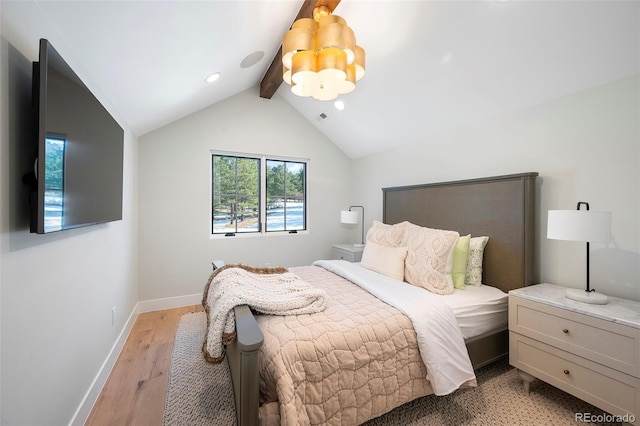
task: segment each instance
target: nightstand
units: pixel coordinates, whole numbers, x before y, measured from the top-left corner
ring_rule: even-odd
[[[364,247],[357,247],[352,244],[337,244],[332,246],[332,259],[340,259],[345,260],[351,262],[360,262],[362,255]]]
[[[585,304],[565,298],[565,287],[549,284],[539,284],[509,291],[509,308],[510,364],[517,368],[528,393],[530,381],[538,378],[615,416],[625,416],[624,421],[636,425],[640,424],[640,335],[640,303],[612,297],[606,305]]]

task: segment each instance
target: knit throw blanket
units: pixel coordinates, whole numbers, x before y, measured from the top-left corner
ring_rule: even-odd
[[[316,313],[326,309],[326,294],[324,290],[315,288],[283,267],[267,268],[256,268],[238,264],[230,264],[215,270],[210,277],[205,287],[202,302],[207,315],[207,326],[203,346],[204,359],[212,363],[219,363],[225,358],[224,346],[236,340],[234,306],[247,305],[258,313],[276,315],[295,315]]]

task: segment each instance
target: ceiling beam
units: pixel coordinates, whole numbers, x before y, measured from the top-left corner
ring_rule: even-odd
[[[282,65],[282,45],[281,45],[272,62],[264,76],[260,84],[260,97],[270,99],[277,90],[283,81],[282,74],[283,70]],[[340,2],[340,0],[304,0],[304,1],[296,17],[292,23],[301,18],[311,18],[315,7],[323,5],[328,7],[332,12]]]

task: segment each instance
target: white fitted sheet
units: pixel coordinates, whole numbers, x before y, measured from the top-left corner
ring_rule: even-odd
[[[506,327],[508,323],[508,294],[497,288],[486,285],[480,286],[466,286],[464,290],[455,289],[453,294],[447,295],[442,297],[446,304],[451,307],[457,320],[464,339],[468,339],[499,328]]]

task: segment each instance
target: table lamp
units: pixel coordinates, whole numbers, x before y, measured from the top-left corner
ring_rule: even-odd
[[[594,304],[605,304],[609,302],[607,296],[596,292],[590,288],[589,276],[590,266],[590,242],[600,242],[605,243],[610,241],[611,212],[589,211],[589,204],[585,202],[578,202],[576,210],[548,210],[547,237],[549,239],[586,242],[586,290],[572,289],[567,289],[565,296],[575,301]],[[582,205],[586,206],[586,210],[579,210]]]
[[[362,224],[361,243],[354,243],[354,247],[364,247],[364,206],[350,206],[348,211],[341,210],[341,223],[346,224],[358,224],[358,211],[352,211],[352,208],[362,208]]]

